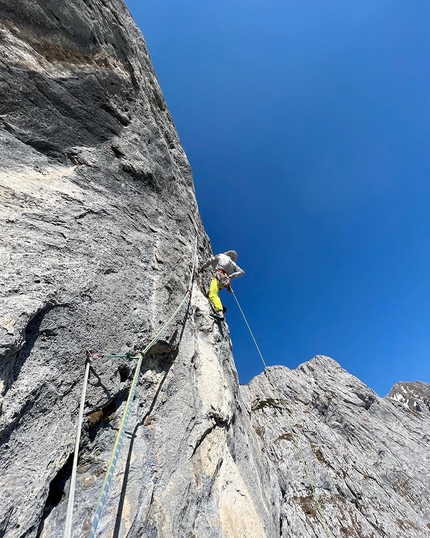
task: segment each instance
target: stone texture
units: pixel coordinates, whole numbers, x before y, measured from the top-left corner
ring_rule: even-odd
[[[62,536],[71,461],[86,350],[120,352],[143,348],[178,305],[187,289],[195,237],[199,238],[199,264],[212,253],[198,213],[190,168],[154,73],[143,38],[121,1],[6,0],[0,7],[0,218],[1,222],[0,377],[0,535],[8,537]],[[193,299],[145,361],[121,455],[100,525],[99,536],[250,536],[276,535],[277,516],[270,480],[246,413],[242,413],[228,329],[209,319],[209,306],[202,292],[208,274],[195,281]],[[79,463],[74,536],[84,536],[94,511],[130,383],[135,362],[98,358],[92,365]]]
[[[262,451],[271,461],[277,472],[279,487],[282,493],[281,537],[321,537],[327,534],[304,469],[300,456],[305,460],[332,536],[369,538],[383,536],[393,538],[419,537],[430,536],[430,416],[424,404],[407,406],[392,401],[394,394],[405,393],[400,389],[406,386],[416,402],[429,394],[430,386],[425,384],[400,384],[386,399],[381,398],[329,357],[318,356],[292,371],[284,367],[272,367],[252,380],[248,386],[241,389],[249,407],[253,425],[261,440]],[[295,446],[296,439],[301,452]]]
[[[109,353],[143,349],[186,294],[196,235],[199,265],[212,253],[198,213],[190,168],[154,73],[143,38],[121,0],[6,0],[0,4],[0,461],[0,536],[8,538],[60,537],[63,533],[75,432],[86,350]],[[429,535],[429,385],[400,383],[384,401],[327,357],[318,357],[293,371],[277,366],[267,370],[276,385],[276,394],[264,374],[240,389],[232,355],[228,326],[213,321],[204,292],[210,274],[199,274],[194,282],[192,299],[145,359],[123,446],[99,526],[98,536],[126,537],[251,538],[325,535],[288,426],[289,421],[303,453],[334,536],[377,537],[421,537]],[[79,462],[73,537],[87,536],[129,388],[136,361],[96,357],[92,364]]]
[[[420,382],[400,382],[393,386],[393,387],[387,396],[391,401],[399,403],[411,411],[414,411],[425,414],[430,414],[430,387],[428,384]]]

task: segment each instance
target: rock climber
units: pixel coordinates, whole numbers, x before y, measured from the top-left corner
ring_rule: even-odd
[[[212,256],[200,269],[201,271],[211,266],[215,271],[211,282],[208,294],[209,299],[213,306],[214,310],[211,314],[215,319],[224,320],[224,314],[225,310],[219,297],[219,291],[224,288],[226,288],[228,292],[232,292],[230,285],[231,279],[239,277],[243,275],[244,271],[235,263],[238,257],[237,252],[233,250],[229,250],[229,251]]]

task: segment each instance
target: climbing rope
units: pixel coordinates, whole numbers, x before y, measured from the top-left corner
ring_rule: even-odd
[[[305,471],[308,481],[310,485],[315,502],[325,530],[329,538],[334,538],[329,527],[316,490],[302,451],[292,427],[287,413],[285,407],[281,405],[280,408],[289,428],[295,446]],[[274,392],[275,396],[280,403],[282,402],[280,395],[270,374],[266,363],[245,315],[235,294],[232,288],[232,293],[255,345],[264,366],[264,372]]]
[[[92,526],[87,538],[94,538],[106,498],[120,450],[128,420],[132,403],[136,389],[142,362],[146,354],[154,345],[174,320],[188,297],[191,299],[192,291],[192,284],[195,270],[197,254],[197,238],[196,236],[192,268],[188,288],[181,302],[174,312],[145,349],[139,352],[135,358],[139,357],[122,418],[111,455],[94,516],[93,515]]]
[[[76,477],[78,462],[78,457],[85,403],[85,398],[87,389],[91,360],[92,357],[139,359],[133,378],[119,429],[117,434],[95,513],[93,518],[90,532],[87,538],[94,538],[99,520],[101,515],[118,457],[130,413],[131,406],[136,390],[138,380],[143,360],[146,354],[154,345],[168,328],[178,314],[188,297],[191,299],[194,276],[197,258],[197,235],[194,247],[193,261],[190,278],[187,290],[180,304],[144,350],[137,352],[137,356],[130,353],[97,353],[87,352],[87,357],[79,411],[76,435],[75,446],[70,484],[69,498],[67,506],[66,522],[64,532],[64,538],[71,538],[72,532],[73,510],[76,482]]]
[[[69,494],[66,519],[64,535],[64,538],[71,538],[72,530],[73,509],[74,503],[77,468],[78,456],[83,419],[85,402],[86,393],[89,375],[89,371],[91,362],[89,355],[87,355],[86,365],[82,390],[76,432],[76,436],[74,453]]]

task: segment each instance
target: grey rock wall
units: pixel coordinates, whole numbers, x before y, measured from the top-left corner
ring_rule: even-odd
[[[13,0],[0,4],[0,273],[0,537],[62,536],[76,423],[86,350],[115,353],[144,348],[179,303],[187,289],[196,234],[200,264],[210,253],[210,245],[200,222],[190,168],[154,73],[143,39],[122,1]],[[242,411],[228,328],[212,321],[203,291],[207,283],[207,273],[194,282],[193,298],[144,363],[122,451],[99,527],[99,536],[274,536],[277,532],[277,500],[270,485],[271,476],[264,463],[247,414]],[[97,358],[92,364],[79,463],[73,536],[86,536],[124,407],[135,363],[122,359]]]
[[[0,4],[0,395],[0,536],[8,538],[59,537],[63,535],[78,408],[87,350],[110,353],[143,349],[186,294],[196,235],[199,265],[212,253],[198,213],[190,168],[154,73],[143,38],[121,0],[6,0]],[[429,385],[401,383],[383,400],[330,359],[320,356],[292,371],[280,366],[268,369],[276,392],[262,373],[246,387],[239,387],[227,325],[212,321],[204,293],[210,274],[199,274],[193,284],[193,295],[171,327],[145,358],[123,446],[99,526],[98,536],[134,537],[320,537],[326,535],[288,425],[298,440],[333,536],[376,537],[429,537]],[[92,362],[79,460],[73,537],[87,536],[137,361],[96,355]]]
[[[396,402],[410,410],[425,414],[430,414],[430,387],[428,384],[420,382],[400,382],[395,384],[386,397],[393,402]]]
[[[282,492],[281,537],[319,537],[326,536],[368,538],[379,537],[401,538],[430,536],[430,418],[428,410],[418,411],[416,406],[410,408],[391,401],[392,396],[380,398],[374,392],[328,357],[318,356],[292,371],[284,367],[271,367],[240,390],[247,401],[253,425],[260,438],[262,450],[277,471],[279,488]],[[301,459],[302,454],[319,500],[329,531],[326,530]],[[429,394],[429,385],[419,383],[420,395]],[[294,437],[300,448],[300,452],[295,446]]]

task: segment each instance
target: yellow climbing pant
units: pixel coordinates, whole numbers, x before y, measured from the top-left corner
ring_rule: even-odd
[[[219,292],[224,286],[218,282],[217,278],[213,278],[211,282],[209,291],[208,296],[216,311],[221,311],[222,313],[223,307],[223,306],[219,297]]]

